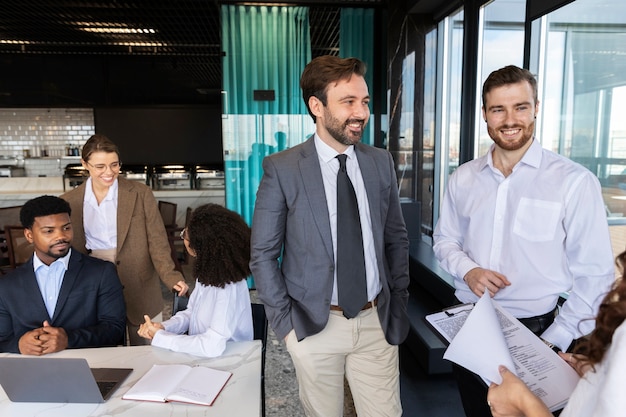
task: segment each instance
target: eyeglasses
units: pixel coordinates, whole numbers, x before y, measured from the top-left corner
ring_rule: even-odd
[[[107,166],[107,165],[103,164],[99,164],[93,165],[86,161],[85,161],[87,165],[88,165],[94,169],[97,173],[101,173],[106,171],[107,167],[108,168],[113,172],[117,172],[121,169],[122,163],[121,161],[114,162]]]
[[[180,235],[180,239],[183,240],[188,240],[188,238],[186,236],[186,228],[185,228],[181,230]]]

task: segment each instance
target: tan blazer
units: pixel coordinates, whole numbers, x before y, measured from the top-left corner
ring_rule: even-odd
[[[118,274],[124,288],[124,296],[126,303],[128,321],[136,325],[142,323],[144,313],[154,318],[163,308],[163,298],[159,279],[170,289],[179,281],[184,280],[183,275],[174,269],[174,264],[171,258],[171,252],[164,225],[152,190],[146,185],[119,177],[117,220],[117,252],[116,261]],[[86,183],[60,196],[70,203],[72,211],[71,216],[74,233],[73,247],[82,252],[87,253],[86,242],[83,221],[83,206]]]

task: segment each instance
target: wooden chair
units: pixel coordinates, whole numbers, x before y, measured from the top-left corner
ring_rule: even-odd
[[[28,261],[33,254],[34,248],[32,244],[28,242],[28,241],[24,235],[24,226],[8,225],[4,229],[8,251],[9,265],[11,270]]]
[[[182,228],[179,228],[176,222],[177,204],[165,201],[158,201],[158,206],[166,231],[169,244],[170,244],[171,256],[175,266],[175,270],[183,273],[182,267],[177,252],[176,241],[181,241],[179,235]]]
[[[0,208],[0,274],[4,273],[6,269],[10,269],[10,264],[8,254],[7,240],[3,229],[4,225],[20,225],[20,216],[21,206],[11,206],[9,207],[4,207]]]

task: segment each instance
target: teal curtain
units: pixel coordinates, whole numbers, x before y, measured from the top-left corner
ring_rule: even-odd
[[[300,76],[305,66],[311,59],[308,7],[221,5],[223,60],[223,103],[222,128],[226,190],[226,206],[241,215],[251,225],[257,189],[263,174],[262,161],[265,156],[285,149],[301,142],[315,130],[302,98],[299,85]],[[255,96],[256,90],[263,90],[267,93]],[[250,288],[255,286],[251,277],[248,281]]]
[[[222,42],[225,55],[223,63],[223,142],[225,154],[226,202],[227,207],[240,213],[249,224],[251,223],[256,191],[262,174],[261,162],[264,157],[298,142],[298,136],[303,136],[297,122],[289,120],[289,115],[306,115],[307,111],[302,99],[299,84],[300,74],[311,58],[308,11],[307,7],[253,6],[223,5],[221,9],[222,19]],[[255,100],[254,90],[273,90],[274,100]]]
[[[374,49],[374,9],[358,8],[342,8],[340,12],[340,29],[339,54],[342,58],[355,57],[366,63],[368,69],[365,78],[369,88],[370,96],[370,101],[385,99],[380,97],[374,97],[373,91]],[[370,120],[362,138],[362,142],[368,144],[373,144],[372,128],[371,123],[373,119]]]

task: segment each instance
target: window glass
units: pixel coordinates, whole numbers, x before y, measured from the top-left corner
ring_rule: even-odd
[[[602,185],[602,191],[613,240],[615,255],[626,248],[626,117],[626,12],[626,3],[622,0],[577,0],[542,17],[533,23],[533,49],[531,55],[539,57],[532,71],[538,74],[540,97],[540,112],[536,134],[543,146],[584,165],[597,175]]]
[[[421,212],[422,230],[431,237],[433,228],[433,209],[434,203],[433,198],[435,153],[436,83],[437,79],[436,75],[437,63],[437,30],[435,29],[426,34],[425,43],[425,59],[424,64],[423,131],[422,133],[423,145],[420,158],[416,158],[422,165],[417,167],[419,173],[418,177],[422,184],[420,197],[418,196],[421,202]]]
[[[526,0],[494,0],[482,8],[482,18],[483,22],[479,48],[482,52],[477,91],[477,125],[479,130],[478,141],[475,145],[475,157],[485,154],[493,142],[488,135],[486,126],[482,117],[482,101],[481,97],[483,83],[491,72],[508,65],[523,66],[524,39],[524,21]]]
[[[428,34],[426,40],[425,63],[425,81],[424,124],[424,145],[422,150],[425,162],[432,156],[432,164],[424,163],[418,174],[424,176],[423,180],[428,184],[419,196],[422,200],[422,228],[426,236],[432,236],[433,226],[438,218],[438,209],[449,175],[459,166],[461,106],[464,24],[464,13],[462,8],[441,21],[434,32]],[[429,165],[433,171],[432,177],[428,171]],[[429,93],[433,95],[429,102]],[[428,143],[432,148],[427,147]]]
[[[462,67],[464,28],[464,11],[461,10],[446,19],[448,24],[446,25],[447,33],[445,49],[447,52],[444,64],[444,70],[446,74],[444,80],[446,101],[444,109],[442,131],[443,140],[447,145],[447,151],[446,172],[446,177],[458,167],[459,163],[460,137],[461,115]]]

